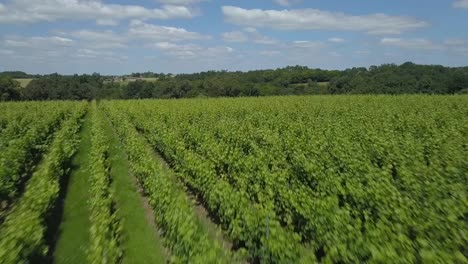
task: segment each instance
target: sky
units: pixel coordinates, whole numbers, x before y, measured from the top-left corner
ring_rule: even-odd
[[[313,68],[341,69],[410,61],[422,64],[440,64],[448,66],[466,66],[468,61],[468,0],[256,0],[80,0],[0,0],[0,71],[17,70],[41,74],[57,72],[62,74],[85,73],[95,72],[113,75],[148,71],[170,73],[188,73],[212,70],[246,70],[278,68],[293,65],[301,65]]]

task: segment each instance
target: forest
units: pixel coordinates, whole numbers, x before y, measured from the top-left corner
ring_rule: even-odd
[[[224,97],[268,96],[275,95],[351,94],[459,94],[468,93],[468,67],[446,67],[439,65],[420,65],[410,62],[401,65],[391,64],[384,64],[380,66],[362,67],[357,67],[341,71],[333,70],[312,69],[304,66],[290,66],[283,68],[267,70],[257,70],[245,72],[237,71],[212,71],[189,74],[170,74],[146,72],[142,73],[132,73],[125,76],[133,79],[129,82],[121,81],[126,77],[119,76],[107,76],[96,73],[89,75],[61,75],[56,73],[47,75],[33,75],[18,71],[0,72],[0,101],[38,100],[72,100],[117,99],[170,98]],[[23,87],[15,80],[32,77],[32,81]],[[153,81],[145,81],[150,77]]]

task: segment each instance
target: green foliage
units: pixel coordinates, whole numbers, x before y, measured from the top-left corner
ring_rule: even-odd
[[[76,110],[78,103],[51,102],[39,105],[27,103],[16,105],[9,104],[9,111],[16,113],[10,115],[7,113],[10,117],[5,120],[9,121],[0,136],[0,198],[3,207],[14,201],[18,195],[19,190],[24,183],[36,164],[37,160],[44,151],[46,151],[50,140],[55,130],[59,128],[63,120],[67,118],[71,112]],[[1,213],[6,208],[0,208],[0,219]]]
[[[53,75],[44,76],[40,78],[33,79],[22,91],[22,99],[25,100],[90,100],[95,97],[98,92],[103,86],[103,78],[99,75],[95,74],[91,75],[85,75],[63,76],[56,74],[51,74]]]
[[[116,207],[114,209],[114,195],[110,185],[109,162],[108,158],[109,154],[109,147],[107,137],[103,129],[103,124],[99,114],[97,113],[96,102],[92,102],[91,115],[92,126],[91,131],[91,141],[92,147],[90,155],[90,184],[91,188],[89,189],[90,219],[91,224],[90,231],[90,242],[88,254],[88,259],[89,263],[118,263],[122,257],[123,253],[120,247],[120,234],[122,226],[117,217]]]
[[[0,74],[0,101],[8,101],[19,100],[20,98],[20,93],[19,91],[20,87],[20,83],[8,76],[1,76]]]
[[[468,76],[468,67],[460,68],[452,68],[435,65],[418,65],[408,62],[401,65],[387,64],[379,66],[372,66],[368,69],[363,67],[348,69],[343,71],[314,69],[302,66],[290,66],[273,70],[258,70],[245,72],[211,71],[198,73],[173,75],[167,74],[147,73],[131,73],[133,79],[125,81],[125,77],[105,77],[98,74],[65,76],[54,74],[42,76],[36,76],[23,90],[10,76],[23,76],[19,74],[0,74],[0,100],[58,100],[126,99],[167,98],[224,97],[268,96],[273,95],[343,94],[455,94],[467,88]]]
[[[200,196],[211,213],[216,216],[235,244],[246,249],[252,260],[279,263],[291,263],[306,261],[302,257],[326,263],[412,263],[417,262],[462,263],[466,262],[468,224],[465,220],[468,206],[466,180],[468,173],[467,161],[468,117],[466,96],[339,96],[333,97],[290,97],[207,100],[149,101],[107,102],[106,107],[121,117],[114,120],[131,120],[137,128],[179,173],[179,178]]]
[[[418,65],[408,62],[398,66],[393,64],[386,64],[379,66],[372,66],[368,69],[364,68],[354,68],[343,71],[338,77],[331,80],[329,89],[332,94],[354,93],[355,94],[451,94],[456,93],[467,86],[468,78],[468,68],[450,68],[437,65]]]
[[[181,186],[174,183],[170,176],[164,173],[160,163],[156,163],[152,157],[151,150],[146,146],[143,138],[141,137],[123,114],[116,111],[106,105],[104,108],[111,119],[115,129],[127,153],[133,174],[137,177],[143,189],[150,199],[150,203],[154,210],[156,222],[163,232],[167,246],[169,247],[174,258],[173,261],[187,263],[229,263],[230,255],[224,251],[222,247],[216,241],[210,240],[193,213],[190,201],[187,198]]]
[[[59,181],[62,176],[67,173],[68,169],[66,165],[76,150],[78,142],[77,134],[81,124],[81,119],[86,109],[86,104],[75,105],[75,110],[55,136],[52,144],[48,152],[28,183],[25,192],[11,211],[0,228],[0,263],[26,263],[30,262],[32,258],[39,259],[46,256],[48,249],[44,239],[46,227],[44,221],[47,214],[54,205],[59,193]]]
[[[26,79],[40,77],[40,75],[34,75],[28,74],[24,72],[20,71],[3,71],[5,72],[0,72],[0,78],[3,77],[8,77],[18,79]]]
[[[155,224],[154,220],[151,216],[152,211],[142,199],[142,195],[136,185],[136,178],[130,173],[131,169],[124,148],[120,142],[117,135],[111,126],[110,121],[102,117],[105,133],[109,140],[109,154],[108,158],[110,167],[110,174],[112,178],[112,187],[114,191],[114,198],[117,209],[117,215],[123,224],[120,239],[122,248],[124,252],[122,263],[166,263],[170,255],[163,246],[163,242]],[[101,110],[98,114],[103,115]]]
[[[90,210],[88,201],[90,184],[89,161],[89,154],[91,151],[91,114],[89,112],[82,118],[84,119],[78,135],[80,142],[78,147],[76,153],[68,164],[71,169],[69,174],[62,181],[61,188],[62,200],[58,201],[58,208],[62,208],[62,212],[58,211],[53,217],[57,222],[47,225],[53,228],[58,226],[59,231],[54,245],[53,252],[50,252],[50,262],[58,264],[81,264],[87,262],[87,253],[90,241]],[[54,233],[54,228],[47,233]],[[45,103],[35,103],[40,105]],[[58,220],[62,221],[57,224]]]
[[[122,146],[132,173],[148,198],[172,263],[234,263],[237,255],[244,255],[251,263],[467,263],[468,227],[467,163],[468,149],[468,99],[467,95],[349,96],[300,96],[230,99],[151,100],[105,101],[91,103],[90,189],[84,189],[90,208],[90,242],[87,254],[89,263],[118,263],[126,260],[123,236],[125,223],[121,223],[118,200],[112,184],[110,139],[107,134],[111,129],[105,121],[109,119]],[[49,227],[47,223],[58,198],[61,178],[68,173],[70,157],[76,150],[81,120],[89,105],[84,102],[0,103],[0,188],[3,202],[8,201],[10,205],[0,226],[0,263],[40,262],[48,252],[45,236]],[[187,189],[195,195],[238,252],[234,254],[207,232],[187,194]],[[319,93],[320,85],[312,80],[293,87],[300,92],[312,87],[314,93]],[[437,82],[422,75],[416,85],[426,90]],[[159,152],[176,173],[168,174],[161,161],[154,156],[154,151]],[[46,153],[36,169],[30,159],[39,156]],[[364,75],[365,69],[355,69],[360,75]],[[412,69],[412,64],[397,66]],[[379,72],[376,67],[369,70]]]

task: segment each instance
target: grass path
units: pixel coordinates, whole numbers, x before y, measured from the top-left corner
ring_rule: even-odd
[[[124,251],[124,263],[134,264],[135,263],[166,263],[167,256],[155,225],[154,217],[154,213],[146,198],[140,194],[137,182],[130,172],[130,167],[124,150],[111,126],[110,121],[105,121],[104,124],[106,133],[109,137],[110,149],[110,161],[111,169],[110,173],[113,181],[113,186],[115,190],[115,198],[118,210],[117,214],[123,222],[123,236],[122,247]]]
[[[73,170],[70,176],[65,198],[63,212],[62,221],[59,228],[59,235],[53,255],[54,262],[60,264],[81,264],[86,263],[86,249],[88,245],[89,238],[88,234],[90,225],[89,220],[89,210],[87,202],[88,198],[89,182],[89,170],[88,155],[91,149],[90,134],[90,129],[91,125],[89,112],[85,118],[83,126],[80,132],[81,142],[78,150],[72,161],[72,166]]]

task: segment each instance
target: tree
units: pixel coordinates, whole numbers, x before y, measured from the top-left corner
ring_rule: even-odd
[[[20,93],[19,91],[21,87],[19,83],[8,76],[0,76],[0,101],[6,101],[19,100],[20,98]]]

